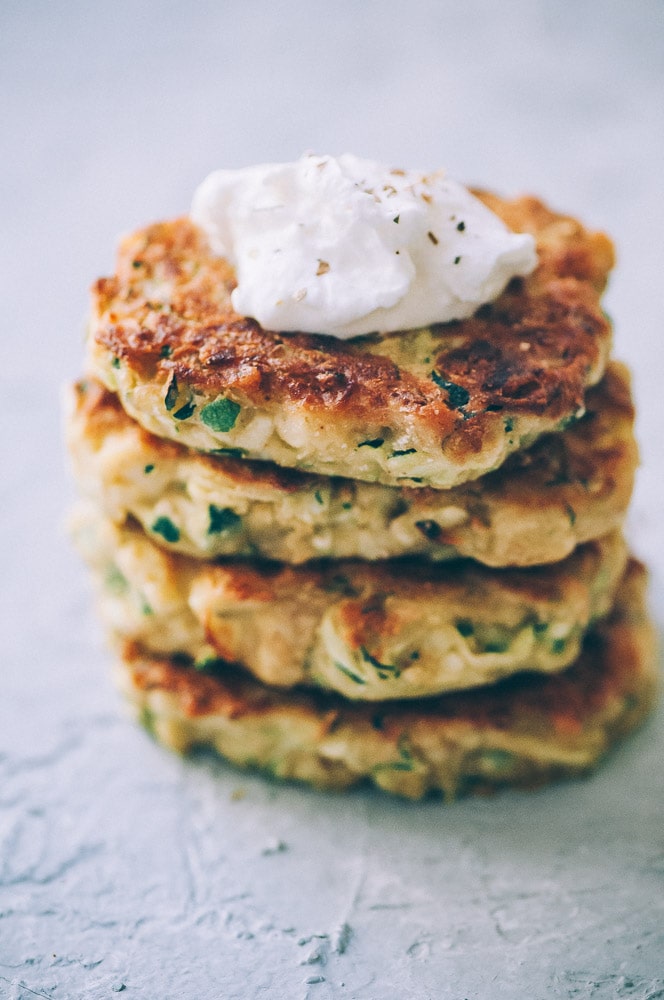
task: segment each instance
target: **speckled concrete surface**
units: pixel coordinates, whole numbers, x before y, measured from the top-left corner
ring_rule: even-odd
[[[529,189],[615,235],[621,258],[606,301],[616,323],[616,352],[635,368],[643,462],[629,528],[635,547],[653,566],[653,606],[659,624],[664,620],[664,457],[661,383],[664,355],[661,313],[664,132],[664,9],[660,2],[470,2],[268,3],[24,2],[5,0],[0,10],[0,94],[3,107],[0,412],[2,416],[2,697],[0,701],[0,997],[12,1000],[126,997],[130,1000],[211,1000],[253,997],[470,1000],[664,997],[664,716],[662,711],[592,778],[531,794],[512,793],[444,808],[437,801],[410,806],[367,791],[339,797],[274,785],[203,758],[184,763],[160,749],[126,719],[110,680],[110,662],[92,614],[87,580],[61,529],[71,492],[60,443],[59,387],[80,371],[87,286],[95,275],[109,271],[118,232],[186,210],[195,183],[214,166],[293,158],[304,149],[354,152],[407,165],[445,166],[460,179],[487,184],[510,194]]]

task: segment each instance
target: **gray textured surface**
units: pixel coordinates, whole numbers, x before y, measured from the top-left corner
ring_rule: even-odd
[[[660,2],[477,2],[261,3],[4,2],[0,7],[1,199],[2,433],[2,698],[0,702],[0,998],[111,998],[120,992],[133,1000],[209,1000],[258,997],[465,999],[664,997],[664,721],[661,713],[588,781],[449,807],[402,804],[364,791],[341,797],[273,785],[203,759],[185,763],[156,747],[126,720],[109,678],[110,664],[90,609],[87,582],[60,529],[70,493],[60,444],[59,385],[79,372],[86,287],[95,275],[109,271],[118,232],[186,210],[195,183],[212,167],[295,157],[305,148],[361,154],[414,166],[447,166],[453,175],[510,193],[530,189],[615,235],[621,259],[607,299],[617,325],[617,352],[635,368],[644,459],[629,529],[635,546],[653,565],[653,605],[659,623],[664,619],[662,372],[664,9]]]

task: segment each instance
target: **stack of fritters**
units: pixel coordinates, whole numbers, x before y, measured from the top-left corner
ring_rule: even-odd
[[[180,750],[207,743],[234,762],[325,787],[344,787],[366,778],[392,792],[417,797],[434,788],[449,796],[494,785],[529,784],[588,768],[646,713],[654,690],[652,635],[644,607],[645,570],[629,557],[621,532],[637,460],[628,374],[610,356],[611,328],[599,302],[613,258],[610,241],[527,197],[511,202],[479,195],[514,230],[536,237],[539,267],[469,319],[406,333],[360,337],[343,342],[319,334],[272,334],[232,310],[233,269],[210,252],[204,234],[187,218],[152,226],[123,240],[115,276],[95,285],[88,357],[90,375],[72,390],[68,432],[77,480],[86,499],[78,512],[76,534],[99,591],[101,610],[120,655],[120,684],[158,738]]]

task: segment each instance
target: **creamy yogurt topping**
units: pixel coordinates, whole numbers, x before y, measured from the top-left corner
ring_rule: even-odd
[[[259,165],[237,170],[220,170],[210,174],[195,192],[191,216],[207,232],[213,251],[229,260],[236,270],[237,285],[232,294],[233,308],[242,315],[253,317],[267,330],[324,333],[344,339],[377,331],[386,332],[411,329],[470,316],[481,305],[497,297],[512,277],[530,274],[538,262],[532,235],[512,233],[496,215],[461,185],[439,173],[394,169],[347,154],[337,157],[308,155],[293,163]]]

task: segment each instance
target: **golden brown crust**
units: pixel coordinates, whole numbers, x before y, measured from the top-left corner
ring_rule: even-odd
[[[492,571],[469,562],[437,565],[408,560],[380,562],[334,561],[301,567],[233,560],[210,563],[164,552],[132,524],[119,528],[82,506],[74,530],[79,549],[91,568],[101,612],[114,641],[131,640],[156,653],[183,654],[200,663],[217,660],[241,665],[264,683],[283,688],[312,684],[339,692],[349,699],[376,701],[421,697],[491,683],[522,670],[557,672],[574,662],[590,624],[609,613],[628,557],[623,538],[617,533],[579,547],[568,559],[553,566]]]
[[[487,194],[484,198],[515,228],[532,231],[537,239],[540,264],[528,280],[515,279],[496,302],[482,307],[471,319],[430,328],[424,357],[407,357],[401,334],[373,335],[344,342],[323,335],[273,333],[234,313],[229,300],[234,281],[232,270],[210,251],[203,233],[188,219],[156,224],[125,239],[120,249],[116,277],[98,280],[93,290],[92,332],[96,344],[130,368],[141,382],[157,383],[165,393],[173,381],[209,398],[226,395],[241,406],[304,413],[345,426],[352,444],[357,428],[367,428],[372,436],[384,427],[408,434],[412,442],[442,445],[450,461],[460,464],[485,451],[493,452],[504,433],[503,417],[536,418],[546,415],[546,430],[582,409],[586,387],[600,379],[609,350],[610,327],[598,300],[613,258],[608,238],[587,232],[577,222],[555,214],[530,197],[508,203]]]
[[[146,656],[137,646],[126,645],[120,683],[160,740],[183,752],[197,745],[210,745],[236,763],[267,769],[278,777],[307,781],[319,787],[346,787],[367,778],[386,790],[416,798],[435,788],[451,798],[462,792],[507,784],[533,785],[562,775],[583,772],[598,763],[612,743],[637,726],[652,706],[656,688],[654,633],[645,608],[646,575],[642,566],[632,560],[612,616],[588,636],[579,661],[563,674],[550,677],[521,675],[494,687],[417,702],[377,706],[350,705],[334,695],[307,693],[279,694],[230,671],[222,677],[199,676],[186,662]]]
[[[436,560],[463,555],[492,566],[534,565],[561,560],[577,545],[606,533],[621,524],[630,498],[638,456],[632,428],[634,414],[626,368],[612,361],[601,384],[588,392],[586,416],[563,433],[541,437],[530,449],[516,452],[500,468],[477,483],[463,484],[448,491],[367,484],[317,476],[267,463],[196,453],[146,432],[124,413],[116,397],[91,378],[74,389],[68,423],[68,436],[79,486],[116,521],[135,516],[149,533],[157,518],[167,516],[179,530],[178,540],[167,542],[168,548],[201,558],[229,555],[255,555],[297,564],[321,557],[379,559],[412,554]],[[233,517],[233,530],[210,532],[209,505]],[[152,534],[157,543],[165,544],[162,536]]]

